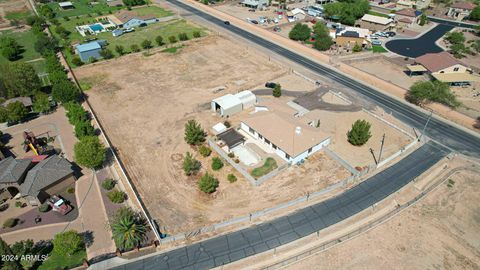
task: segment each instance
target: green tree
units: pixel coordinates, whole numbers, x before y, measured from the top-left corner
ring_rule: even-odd
[[[315,36],[315,41],[313,45],[315,49],[322,51],[325,51],[329,49],[333,43],[332,39],[329,34],[329,32],[326,26],[321,22],[317,22],[313,28],[313,29]]]
[[[68,102],[70,103],[65,103],[64,106],[67,112],[66,115],[68,119],[70,124],[75,125],[77,125],[77,123],[83,122],[88,120],[88,115],[84,108],[83,108],[81,104],[74,102]]]
[[[211,154],[212,150],[208,147],[204,145],[201,145],[198,150],[200,154],[204,157],[207,157]]]
[[[40,91],[37,91],[34,97],[33,108],[34,111],[40,113],[45,113],[50,111],[50,103],[48,95]]]
[[[198,145],[204,142],[206,137],[206,132],[202,129],[201,125],[194,120],[189,120],[185,125],[185,136],[184,138],[187,143],[191,145]]]
[[[16,102],[9,103],[6,108],[7,108],[8,112],[8,116],[9,120],[13,122],[17,122],[22,120],[28,115],[28,111],[24,105],[20,101],[16,101]]]
[[[172,43],[172,44],[177,42],[177,38],[174,36],[169,36],[169,38],[168,38],[170,43]]]
[[[125,51],[123,46],[121,45],[116,45],[115,50],[120,56],[125,54]]]
[[[58,46],[58,42],[55,38],[46,36],[47,35],[42,34],[38,35],[37,39],[34,44],[34,50],[43,55],[45,55],[49,53],[55,52]]]
[[[134,52],[139,52],[140,50],[139,46],[136,44],[132,44],[130,47],[131,51]]]
[[[355,43],[354,47],[352,49],[353,52],[361,52],[362,50],[362,46],[361,46],[357,43]]]
[[[163,37],[159,35],[159,37],[158,35],[155,39],[155,43],[156,42],[158,46],[160,46],[164,45],[163,38]]]
[[[87,167],[92,169],[100,167],[104,162],[106,158],[106,149],[96,136],[86,136],[81,139],[75,144],[74,149],[74,159],[79,165]]]
[[[0,106],[0,123],[3,123],[8,121],[8,110],[4,107]]]
[[[80,91],[70,80],[66,79],[58,82],[53,85],[52,90],[52,98],[56,101],[63,104],[66,103],[74,101],[78,101],[80,98]]]
[[[191,153],[189,152],[187,152],[184,158],[183,163],[183,169],[186,175],[188,176],[196,174],[200,169],[201,167],[201,163],[193,157]]]
[[[202,191],[209,194],[215,192],[219,184],[218,180],[211,175],[207,172],[201,177],[201,178],[199,182],[198,181],[199,189]]]
[[[0,50],[2,55],[9,60],[12,61],[16,60],[20,58],[22,52],[22,48],[21,47],[15,39],[9,36],[3,36],[5,37],[0,37]]]
[[[123,250],[129,250],[139,246],[148,238],[146,237],[147,229],[146,220],[136,213],[129,208],[120,208],[115,215],[110,225],[111,227],[113,238],[117,247]]]
[[[30,239],[26,239],[28,240],[24,240],[14,243],[11,247],[12,252],[19,257],[19,260],[21,265],[23,269],[27,270],[33,267],[36,261],[32,259],[28,259],[24,256],[31,255],[29,256],[36,255],[37,252],[34,247],[34,241]]]
[[[57,233],[54,237],[53,244],[53,252],[59,255],[68,257],[73,255],[77,252],[84,248],[84,242],[82,238],[77,231],[73,230],[69,230],[61,233]]]
[[[274,88],[273,87],[272,94],[273,96],[278,98],[279,97],[282,95],[281,85],[277,83]]]
[[[103,49],[100,51],[100,55],[105,59],[110,59],[114,57],[114,56],[111,50],[109,49]]]
[[[81,57],[75,56],[72,59],[72,64],[74,64],[76,66],[82,66],[84,64],[82,60],[79,58]]]
[[[469,19],[475,21],[479,21],[480,19],[480,5],[477,5],[471,12],[469,16]]]
[[[368,12],[370,8],[368,0],[344,0],[342,1],[334,2],[323,5],[325,14],[330,19],[339,21],[343,24],[350,25],[354,25],[356,19],[361,17]]]
[[[352,125],[352,129],[347,133],[348,140],[351,144],[356,146],[360,146],[366,143],[370,138],[372,136],[370,130],[371,124],[369,123],[365,120],[358,120]]]
[[[122,191],[115,189],[107,193],[107,197],[108,197],[110,201],[116,204],[120,204],[124,202],[126,197],[126,194]]]
[[[6,64],[0,67],[0,76],[2,80],[7,93],[8,98],[11,98],[21,96],[28,96],[34,93],[40,89],[42,85],[40,80],[32,66],[26,63],[20,62]]]
[[[124,5],[128,7],[140,5],[142,5],[146,4],[145,0],[123,0]]]
[[[421,26],[425,25],[428,21],[428,19],[425,13],[421,13],[423,14],[421,15],[419,25]]]
[[[86,136],[94,136],[95,134],[95,130],[90,121],[86,120],[87,121],[81,121],[76,123],[75,126],[75,136],[79,139],[80,139]]]
[[[200,31],[194,31],[193,33],[193,37],[196,38],[200,38],[201,36],[201,35]]]
[[[292,29],[289,33],[289,38],[293,40],[302,41],[304,41],[310,38],[311,33],[311,29],[308,26],[308,25],[300,23],[297,23]]]
[[[430,101],[437,102],[444,104],[451,107],[456,107],[460,105],[455,96],[450,90],[448,84],[437,81],[420,81],[415,83],[411,86],[406,98],[408,101],[417,105],[422,105]]]
[[[61,38],[66,40],[70,34],[71,32],[67,30],[67,29],[60,25],[55,27],[55,31]]]
[[[152,42],[150,40],[146,39],[147,40],[142,41],[141,45],[143,49],[149,50],[148,49],[152,48]]]
[[[449,32],[445,37],[445,38],[449,43],[454,44],[463,44],[465,41],[465,37],[463,33],[461,32]]]
[[[185,41],[189,39],[187,34],[183,32],[179,34],[178,33],[178,37],[180,41]]]
[[[20,267],[17,260],[7,260],[2,258],[2,260],[0,260],[0,266],[2,270],[4,269],[7,270],[20,270]],[[0,237],[0,254],[1,256],[10,255],[14,255],[14,254],[8,244]]]
[[[41,5],[39,9],[39,13],[44,17],[48,19],[53,19],[55,17],[55,13],[50,6],[46,5]]]
[[[215,171],[220,170],[224,165],[222,160],[218,157],[213,157],[212,160],[211,168]]]

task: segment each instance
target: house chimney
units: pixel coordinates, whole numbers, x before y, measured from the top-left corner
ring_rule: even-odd
[[[301,127],[297,126],[295,130],[295,133],[299,135],[300,133],[301,135]]]

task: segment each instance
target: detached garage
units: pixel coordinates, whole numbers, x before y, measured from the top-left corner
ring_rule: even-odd
[[[212,100],[211,105],[211,109],[216,112],[223,117],[227,117],[243,110],[254,106],[256,102],[256,96],[250,91],[246,90],[238,93],[234,95],[230,94],[227,94],[221,97]]]

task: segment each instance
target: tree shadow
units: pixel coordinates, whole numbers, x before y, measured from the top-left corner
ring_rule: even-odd
[[[87,248],[91,246],[93,244],[94,240],[94,236],[92,231],[88,230],[80,234],[84,240],[85,245]]]

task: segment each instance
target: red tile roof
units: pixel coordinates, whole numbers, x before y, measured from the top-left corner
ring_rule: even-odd
[[[416,62],[422,65],[431,72],[436,72],[443,69],[450,67],[457,64],[462,64],[447,52],[441,52],[439,53],[429,53],[422,56],[416,58],[415,61]]]
[[[411,8],[406,8],[401,10],[400,10],[396,12],[396,14],[411,17],[416,17],[421,15],[421,12],[417,12],[415,9]]]
[[[470,2],[458,2],[456,3],[455,3],[450,7],[455,8],[469,10],[473,10],[476,6],[476,5]]]

